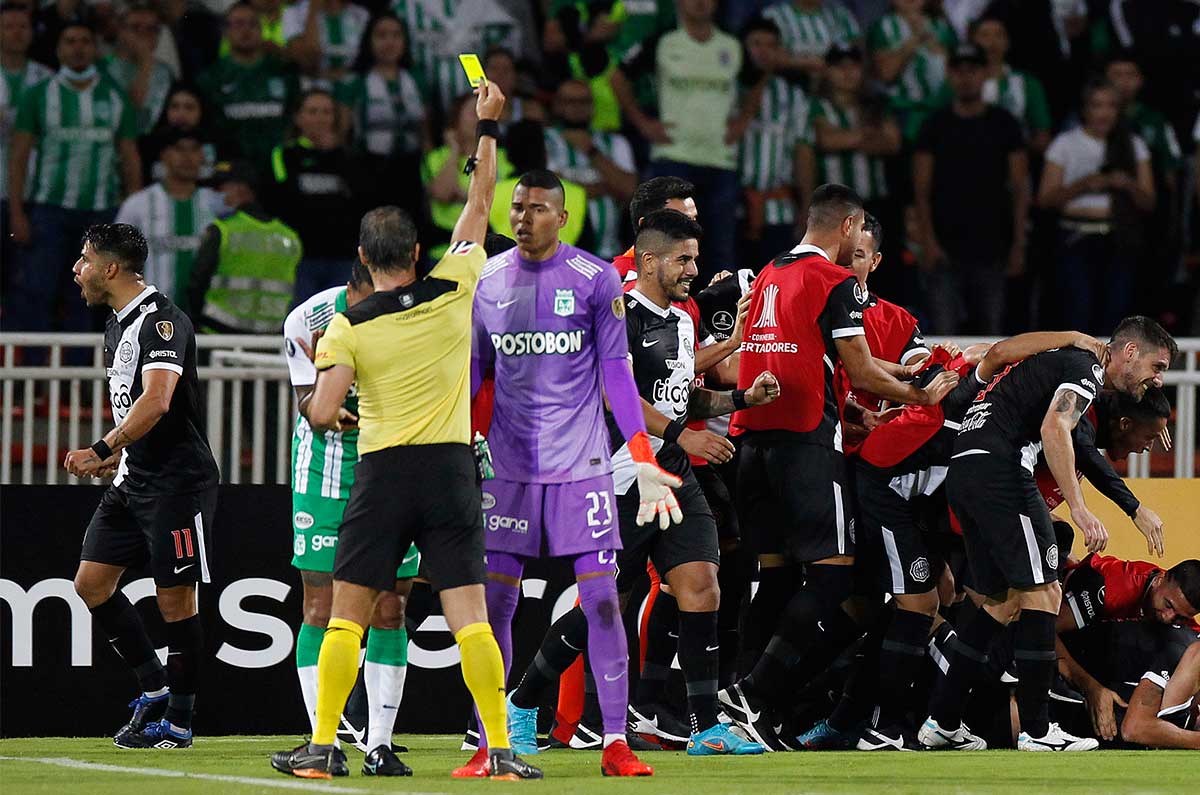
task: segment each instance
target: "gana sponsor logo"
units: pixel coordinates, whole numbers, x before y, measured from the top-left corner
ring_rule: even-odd
[[[581,352],[583,345],[583,329],[566,332],[532,331],[491,335],[492,344],[497,352],[509,356],[557,354],[571,354]]]
[[[488,528],[490,531],[507,530],[519,534],[527,534],[529,530],[529,524],[528,520],[507,516],[493,515],[488,518]]]

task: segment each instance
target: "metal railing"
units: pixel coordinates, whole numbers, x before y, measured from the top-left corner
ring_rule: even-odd
[[[0,484],[45,484],[90,482],[68,475],[60,466],[67,451],[89,445],[112,427],[103,359],[103,337],[95,334],[27,333],[0,333]],[[296,408],[278,335],[197,335],[198,371],[204,400],[208,438],[225,483],[290,483],[290,444]],[[44,354],[44,364],[16,365],[18,347]]]
[[[0,484],[30,484],[81,483],[60,468],[66,451],[89,445],[112,427],[103,362],[103,338],[95,334],[13,333],[0,333]],[[290,483],[290,444],[296,409],[279,336],[223,335],[198,335],[199,375],[204,396],[208,439],[225,483]],[[1197,367],[1200,338],[1178,339],[1181,355],[1165,378],[1175,411],[1173,476],[1187,478],[1195,477],[1197,393],[1200,371]],[[1150,454],[1129,456],[1127,472],[1131,478],[1151,476]],[[46,351],[45,365],[16,365],[17,348]],[[66,365],[62,362],[90,354],[91,366]],[[988,340],[967,337],[956,341],[963,345]]]

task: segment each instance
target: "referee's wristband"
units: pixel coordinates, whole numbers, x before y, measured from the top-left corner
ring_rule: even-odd
[[[476,135],[477,139],[486,136],[492,137],[498,141],[501,136],[501,132],[499,124],[496,120],[486,119],[482,119],[477,122],[476,131]]]
[[[681,433],[687,429],[685,424],[677,420],[672,420],[666,426],[661,437],[667,442],[672,443],[676,443]]]
[[[745,397],[746,390],[742,389],[736,389],[731,392],[731,399],[735,410],[743,410],[748,408],[748,404]]]
[[[96,454],[101,461],[107,460],[114,454],[110,446],[102,438],[91,445],[90,449]]]

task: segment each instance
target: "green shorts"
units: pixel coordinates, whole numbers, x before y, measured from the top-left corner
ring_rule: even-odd
[[[332,573],[339,529],[348,500],[335,499],[293,492],[293,552],[292,565],[302,571]],[[414,543],[409,548],[396,573],[397,579],[416,577],[420,566],[420,554]]]

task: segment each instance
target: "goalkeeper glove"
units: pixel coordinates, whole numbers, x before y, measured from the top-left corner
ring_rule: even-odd
[[[644,431],[636,433],[628,443],[631,456],[637,468],[637,480],[640,502],[635,524],[640,526],[648,523],[657,515],[660,529],[665,530],[673,523],[681,523],[683,515],[672,489],[681,486],[681,479],[663,470],[658,466],[651,447],[648,435]]]

